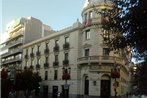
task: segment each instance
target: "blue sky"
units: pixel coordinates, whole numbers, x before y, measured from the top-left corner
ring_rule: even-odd
[[[45,24],[49,25],[50,26],[55,30],[59,30],[72,25],[77,19],[78,18],[81,22],[81,14],[85,0],[1,0],[0,5],[1,9],[0,10],[1,15],[0,16],[0,23],[2,23],[0,27],[0,34],[4,33],[6,25],[7,24],[14,19],[21,17],[26,17],[31,16],[36,18],[40,20]]]

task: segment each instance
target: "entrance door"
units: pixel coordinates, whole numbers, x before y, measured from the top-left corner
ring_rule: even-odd
[[[48,98],[48,86],[43,86],[43,94],[44,98]]]
[[[110,98],[110,80],[101,80],[101,98]]]
[[[69,85],[66,89],[64,85],[62,85],[62,98],[69,98]]]
[[[53,91],[52,95],[53,93],[52,98],[57,98],[58,92],[58,86],[53,86]]]
[[[85,83],[84,88],[85,86],[84,90],[84,94],[86,95],[89,95],[89,83],[88,76],[86,76],[85,79]]]

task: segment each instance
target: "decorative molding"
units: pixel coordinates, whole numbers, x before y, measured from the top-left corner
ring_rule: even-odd
[[[92,46],[93,45],[89,44],[85,43],[83,46],[83,48],[88,48]]]

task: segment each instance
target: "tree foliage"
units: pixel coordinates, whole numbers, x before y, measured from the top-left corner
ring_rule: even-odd
[[[117,50],[130,46],[132,49],[133,56],[137,59],[143,58],[144,60],[145,61],[141,64],[140,71],[137,76],[138,76],[137,78],[138,92],[145,94],[147,94],[147,87],[146,83],[147,79],[147,44],[146,46],[147,40],[147,5],[147,0],[113,0],[116,6],[114,6],[114,8],[109,16],[106,16],[109,18],[109,22],[107,24],[103,25],[102,26],[103,29],[109,32],[111,32],[112,36],[108,38],[109,41],[108,46],[113,50]],[[115,9],[118,13],[115,17],[113,14],[113,13]],[[117,9],[118,7],[119,11]]]
[[[15,89],[18,90],[29,90],[30,91],[38,88],[39,86],[39,82],[41,82],[41,78],[37,73],[33,73],[31,70],[27,69],[24,70],[24,71],[17,73],[16,74],[15,85]]]
[[[9,78],[8,80],[8,74],[7,70],[3,69],[2,68],[1,75],[1,98],[8,98],[9,93],[11,86],[11,82]]]
[[[147,60],[144,61],[146,62],[141,63],[139,68],[139,72],[137,73],[136,74],[136,78],[134,82],[137,86],[136,92],[135,93],[139,94],[143,94],[147,95],[147,82],[146,84],[147,80]]]
[[[115,50],[129,46],[132,48],[134,55],[138,55],[135,57],[141,56],[146,57],[147,52],[147,48],[146,44],[147,40],[147,18],[146,20],[147,14],[147,0],[113,0],[116,6],[115,5],[114,10],[119,9],[118,13],[115,17],[112,10],[112,14],[108,16],[109,18],[109,23],[106,24],[102,26],[104,30],[108,31],[112,31],[113,37],[109,38],[109,42],[108,44],[111,49]]]

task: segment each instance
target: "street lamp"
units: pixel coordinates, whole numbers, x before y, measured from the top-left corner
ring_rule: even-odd
[[[115,79],[114,80],[114,85],[113,83],[115,95],[113,96],[116,98],[117,96],[117,87],[119,86],[119,82],[115,80],[118,78],[120,78],[120,68],[118,68],[117,64],[116,66],[116,62],[115,60],[114,66],[111,70],[111,78]]]
[[[69,89],[69,85],[67,84],[67,80],[71,79],[70,78],[70,70],[71,68],[67,66],[64,66],[63,68],[63,72],[62,79],[65,80],[64,89],[64,98],[68,98],[68,92],[67,92]]]

